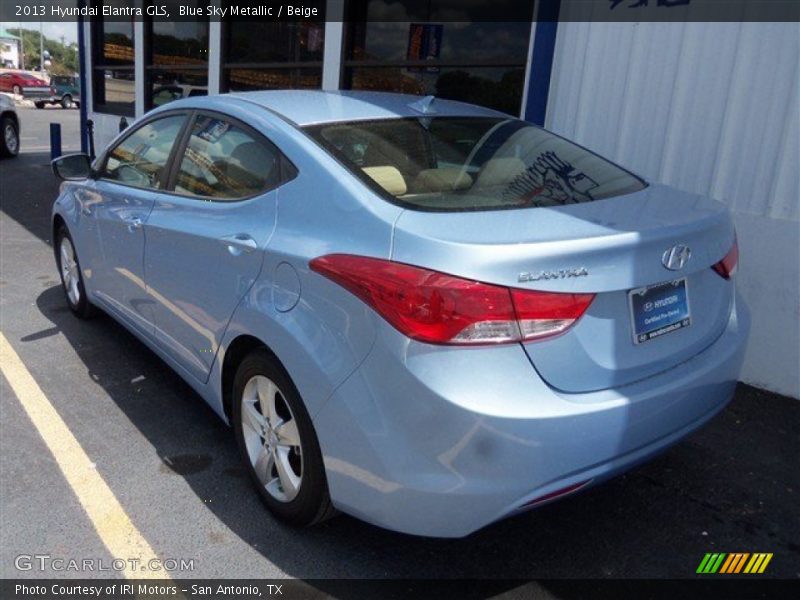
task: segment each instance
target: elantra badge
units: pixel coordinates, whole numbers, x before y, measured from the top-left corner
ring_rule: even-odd
[[[689,247],[684,245],[678,244],[666,250],[662,257],[662,263],[664,267],[670,270],[675,271],[681,270],[688,262],[691,256],[691,251]]]
[[[550,271],[539,271],[538,273],[528,272],[519,273],[518,282],[529,282],[543,280],[561,279],[577,277],[588,276],[589,272],[584,266],[579,268],[573,268]]]

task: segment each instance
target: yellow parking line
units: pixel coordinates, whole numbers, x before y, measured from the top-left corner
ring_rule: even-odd
[[[138,565],[147,567],[149,561],[159,558],[132,522],[77,440],[54,408],[1,331],[0,333],[0,369],[58,464],[60,469],[112,557],[123,559],[127,566],[121,573],[128,578],[169,578],[169,574],[163,570],[135,570],[130,559],[138,559]]]

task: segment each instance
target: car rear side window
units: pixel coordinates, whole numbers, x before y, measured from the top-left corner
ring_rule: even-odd
[[[642,190],[646,185],[641,179],[590,151],[545,130],[517,119],[474,117],[419,117],[336,123],[307,127],[306,131],[356,175],[390,201],[412,209],[442,211],[458,211],[555,206],[592,201]]]
[[[162,189],[166,186],[168,174],[167,165],[174,144],[185,122],[186,115],[174,115],[151,121],[141,126],[125,138],[110,151],[100,175],[102,179],[113,181],[133,187],[157,189]]]
[[[281,183],[281,155],[277,148],[259,135],[217,116],[199,115],[193,124],[189,139],[181,159],[174,191],[212,200],[238,200],[272,189]]]

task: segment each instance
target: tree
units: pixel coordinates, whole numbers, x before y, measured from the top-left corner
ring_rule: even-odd
[[[78,71],[79,65],[77,48],[74,44],[66,45],[60,41],[44,36],[44,49],[50,53],[51,64],[49,71],[55,74],[72,74]],[[40,33],[36,30],[18,28],[9,30],[12,34],[21,38],[25,64],[28,70],[41,65],[40,54]]]

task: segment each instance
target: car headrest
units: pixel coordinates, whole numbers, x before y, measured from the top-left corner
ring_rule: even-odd
[[[391,195],[396,196],[404,195],[407,191],[407,186],[404,177],[397,168],[392,166],[375,166],[371,167],[365,167],[361,170],[366,174]]]
[[[450,191],[467,189],[472,186],[473,181],[471,176],[460,168],[456,167],[443,167],[445,168],[426,169],[421,171],[414,179],[412,187],[412,191],[416,193],[425,193]]]
[[[484,187],[508,184],[521,173],[526,170],[526,165],[522,160],[516,157],[503,157],[488,160],[481,169],[476,182],[476,187]]]
[[[261,145],[254,141],[243,143],[236,147],[231,154],[231,161],[237,163],[245,171],[249,172],[252,176],[261,178],[267,181],[276,165],[275,156]]]

